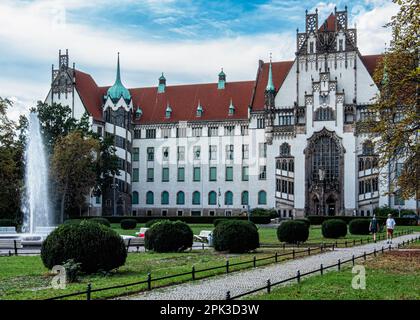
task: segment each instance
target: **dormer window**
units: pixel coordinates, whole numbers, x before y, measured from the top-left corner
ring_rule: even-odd
[[[235,108],[232,102],[232,99],[231,99],[229,107],[228,114],[230,116],[234,115],[235,111]]]
[[[168,119],[171,117],[172,111],[171,107],[168,105],[167,106],[165,114],[165,117]]]
[[[203,112],[203,109],[199,101],[196,112],[196,114],[197,117],[201,117]]]

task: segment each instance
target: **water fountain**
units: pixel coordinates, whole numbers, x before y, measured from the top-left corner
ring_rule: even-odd
[[[18,234],[14,232],[0,235],[1,239],[19,239],[23,245],[40,245],[49,233],[55,228],[54,224],[53,213],[51,209],[49,193],[48,168],[48,163],[40,127],[38,116],[37,112],[31,112],[29,116],[29,121],[27,141],[24,157],[25,169],[25,185],[22,203],[22,211],[24,215],[22,233]]]

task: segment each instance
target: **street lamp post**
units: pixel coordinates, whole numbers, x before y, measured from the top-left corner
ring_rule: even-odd
[[[110,185],[113,190],[113,216],[116,216],[116,204],[115,206],[116,198],[116,189],[118,189],[118,185],[119,184],[115,183],[115,177],[114,179],[114,183]]]

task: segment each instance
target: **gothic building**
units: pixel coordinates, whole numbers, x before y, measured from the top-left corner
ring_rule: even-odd
[[[188,215],[236,215],[257,207],[275,208],[282,217],[302,216],[307,214],[328,215],[370,215],[375,207],[386,205],[393,207],[415,208],[415,200],[403,200],[398,197],[398,192],[385,194],[389,190],[388,178],[397,172],[378,167],[378,158],[366,132],[358,121],[369,115],[369,106],[379,89],[371,77],[381,55],[361,55],[357,45],[357,31],[348,26],[347,9],[332,13],[322,25],[318,25],[318,13],[306,13],[306,27],[304,32],[297,31],[295,59],[291,61],[267,62],[259,61],[255,80],[230,82],[222,69],[216,83],[181,85],[168,85],[164,75],[159,76],[157,87],[125,88],[121,80],[119,56],[115,84],[110,87],[98,86],[90,75],[69,66],[69,56],[60,52],[58,70],[53,67],[51,89],[45,101],[70,105],[74,117],[80,118],[86,111],[89,115],[93,130],[100,134],[113,136],[119,160],[120,175],[115,176],[111,188],[98,197],[92,195],[89,200],[90,214],[101,215],[177,216]]]

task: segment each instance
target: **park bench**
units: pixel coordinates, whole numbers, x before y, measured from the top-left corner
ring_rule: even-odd
[[[199,235],[194,235],[194,240],[201,242],[208,242],[208,239],[209,237],[212,233],[212,231],[207,230],[204,230],[200,231]]]
[[[0,239],[0,249],[10,249],[11,252],[13,250],[15,254],[17,254],[17,250],[20,249],[24,248],[20,239]]]

